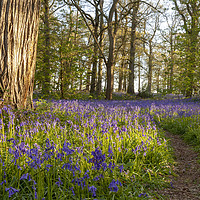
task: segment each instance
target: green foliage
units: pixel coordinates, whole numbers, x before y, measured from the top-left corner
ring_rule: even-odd
[[[194,116],[184,117],[186,116],[180,117],[176,117],[178,116],[171,117],[161,120],[161,127],[171,132],[171,133],[178,134],[182,135],[183,139],[190,144],[194,145],[194,146],[199,152],[200,148],[200,119],[199,114],[198,116]]]

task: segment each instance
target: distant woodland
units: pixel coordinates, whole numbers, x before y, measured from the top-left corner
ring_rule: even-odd
[[[200,33],[200,0],[145,0],[47,0],[35,1],[27,0],[19,1],[3,0],[0,4],[0,66],[1,74],[0,79],[1,95],[3,99],[8,99],[12,102],[20,102],[23,96],[24,107],[28,98],[32,100],[31,93],[39,94],[44,97],[54,96],[58,98],[67,99],[69,95],[82,91],[96,97],[102,97],[108,100],[112,99],[113,91],[133,95],[145,94],[148,98],[152,93],[165,94],[180,94],[190,97],[200,93]]]

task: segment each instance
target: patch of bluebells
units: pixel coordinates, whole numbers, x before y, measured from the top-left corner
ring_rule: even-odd
[[[122,186],[121,182],[118,180],[115,181],[114,178],[109,185],[109,187],[110,191],[117,192],[119,190],[118,186]]]
[[[92,197],[96,197],[96,192],[97,188],[94,186],[90,186],[89,188],[89,192],[93,193],[92,194]]]
[[[88,162],[93,164],[93,165],[92,169],[95,170],[99,170],[103,167],[104,161],[105,163],[106,158],[105,154],[102,154],[102,151],[97,147],[94,152],[93,150],[91,153],[93,157],[89,159],[89,160]]]
[[[8,191],[9,195],[9,198],[11,198],[14,194],[19,192],[19,190],[12,187],[8,188],[5,188],[5,191]]]
[[[158,137],[154,120],[155,116],[161,117],[172,116],[176,113],[178,117],[195,115],[200,114],[200,105],[183,101],[181,106],[179,101],[154,101],[148,100],[141,103],[141,101],[114,101],[110,102],[100,101],[63,101],[52,101],[52,106],[50,110],[42,114],[26,111],[22,113],[21,119],[27,119],[24,121],[17,121],[18,119],[11,110],[11,108],[4,107],[0,112],[5,113],[10,117],[0,119],[0,133],[5,123],[6,134],[0,134],[0,148],[3,143],[7,141],[8,150],[7,154],[12,163],[6,163],[6,167],[1,157],[1,162],[3,173],[0,177],[1,182],[0,187],[4,186],[10,197],[19,192],[15,187],[8,187],[9,181],[13,175],[10,170],[12,166],[13,173],[18,170],[20,170],[21,177],[19,177],[21,184],[24,180],[33,187],[35,199],[40,198],[37,193],[38,184],[35,182],[38,172],[43,171],[45,178],[56,169],[57,177],[53,184],[62,189],[61,186],[66,185],[68,194],[73,196],[77,195],[77,191],[83,191],[87,190],[93,197],[98,197],[101,182],[105,183],[110,182],[107,186],[111,192],[118,192],[120,187],[123,187],[120,181],[124,174],[128,174],[126,163],[129,158],[133,159],[137,156],[145,160],[149,152],[153,157],[155,146],[159,148],[163,148],[165,143],[163,139]],[[56,117],[57,111],[66,117],[66,121],[64,122]],[[16,125],[14,129],[14,134],[9,138],[10,129],[16,120]],[[141,193],[138,197],[147,197],[145,193]],[[103,136],[106,141],[106,147],[103,143]],[[62,174],[66,175],[68,179],[63,179]],[[116,158],[116,152],[118,155],[118,161]],[[84,160],[84,167],[82,164],[82,160]],[[118,180],[115,179],[117,174]],[[122,153],[124,159],[122,161]],[[9,171],[7,175],[5,171]],[[139,130],[140,135],[137,134]],[[80,188],[80,190],[75,189]]]

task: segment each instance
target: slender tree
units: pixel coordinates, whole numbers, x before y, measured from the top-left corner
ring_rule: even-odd
[[[137,14],[139,9],[140,1],[137,1],[135,0],[133,6],[131,10],[132,10],[131,15],[131,33],[130,50],[130,59],[129,70],[130,70],[129,74],[129,78],[128,93],[133,94],[135,93],[134,88],[135,74],[135,63],[136,45],[136,28],[138,24],[137,20],[138,20]]]

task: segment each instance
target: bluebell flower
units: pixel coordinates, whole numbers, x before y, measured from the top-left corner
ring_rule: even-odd
[[[59,176],[58,181],[57,183],[56,181],[56,184],[59,188],[63,183],[60,178]]]
[[[9,188],[4,188],[6,189],[4,190],[9,192],[9,198],[14,194],[20,191],[12,187]]]
[[[118,181],[115,181],[114,178],[110,184],[109,183],[109,188],[111,191],[116,192],[118,191],[118,186],[122,186],[121,182],[117,180]]]
[[[103,155],[101,150],[98,149],[100,148],[96,148],[94,152],[93,150],[91,154],[94,156],[87,162],[91,163],[95,164],[94,165],[93,169],[96,170],[96,169],[99,170],[102,166],[102,165],[104,162],[106,158],[105,154],[104,153]]]
[[[142,193],[138,195],[140,197],[145,196],[143,197],[147,197],[149,196],[145,193]]]
[[[21,180],[28,179],[28,175],[30,174],[26,173],[28,174],[23,174],[20,179]]]
[[[71,147],[71,144],[70,143],[66,143],[66,140],[63,145],[62,151],[63,151],[68,155],[69,155],[73,154],[74,150],[69,148],[70,145]]]
[[[96,197],[96,192],[97,188],[95,186],[91,186],[90,188],[89,186],[89,192],[93,193],[92,194],[92,197]]]
[[[71,187],[70,189],[72,192],[73,196],[75,196],[74,187]]]
[[[5,183],[6,185],[6,180],[5,180],[1,182],[0,185],[3,185]]]
[[[48,169],[54,165],[47,164],[45,169],[48,171],[50,170]]]
[[[122,164],[121,166],[117,167],[120,169],[120,172],[121,174],[124,168]]]
[[[109,156],[112,160],[113,154],[112,147],[111,148],[110,144],[108,150]]]
[[[36,188],[35,190],[35,194],[34,192],[35,196],[35,199],[38,199],[37,194]]]

